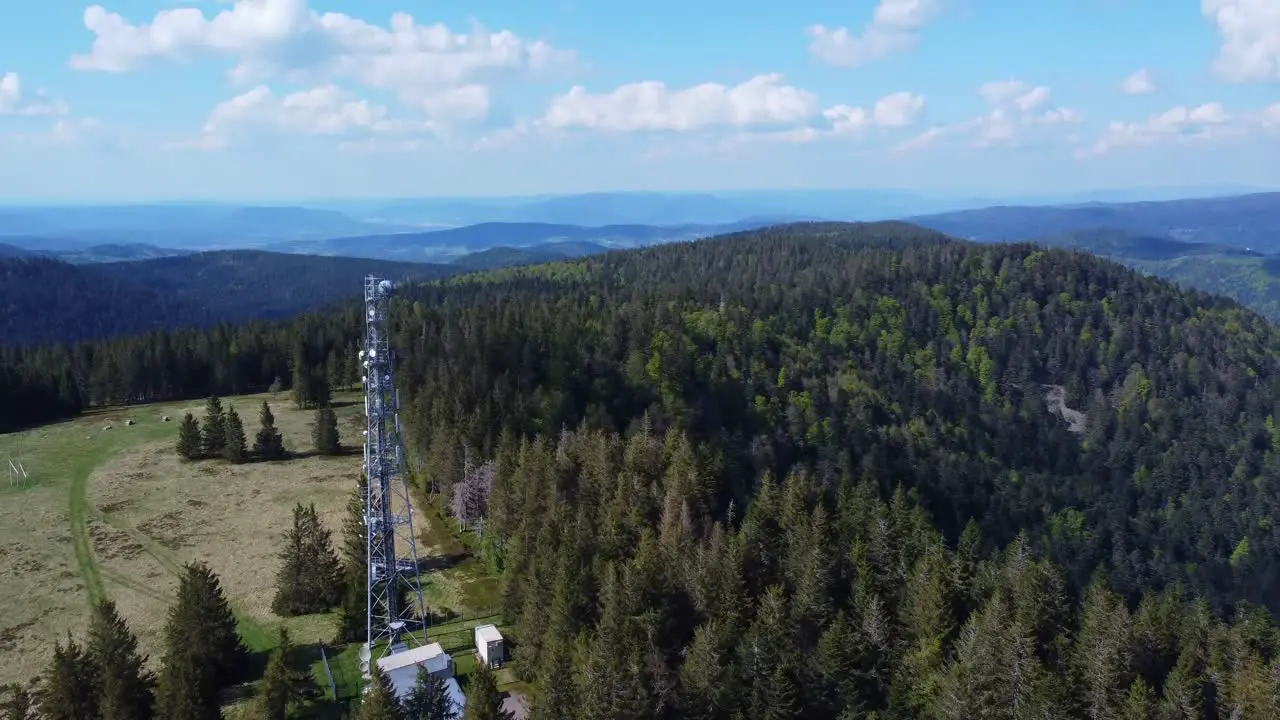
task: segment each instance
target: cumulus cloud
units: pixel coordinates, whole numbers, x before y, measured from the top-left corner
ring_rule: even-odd
[[[277,95],[265,85],[257,86],[216,106],[205,122],[200,138],[173,143],[175,147],[216,148],[224,147],[247,129],[261,129],[298,135],[344,136],[421,132],[431,129],[430,123],[389,119],[387,108],[352,97],[345,89],[330,84],[282,96]]]
[[[931,127],[899,146],[902,151],[930,146],[941,140],[954,137],[968,137],[978,148],[1001,145],[1015,146],[1047,140],[1044,128],[1077,124],[1083,121],[1081,114],[1073,109],[1055,106],[1051,100],[1051,89],[1045,86],[1035,86],[1016,79],[1007,79],[984,83],[975,92],[989,104],[989,110],[980,116],[956,123]]]
[[[898,128],[913,125],[926,105],[924,96],[903,91],[891,94],[882,98],[876,102],[870,111],[857,107],[839,105],[823,111],[824,118],[831,122],[833,131],[837,134],[857,133],[871,127]]]
[[[1031,111],[1044,105],[1048,102],[1050,95],[1050,90],[1044,86],[1033,87],[1022,81],[1010,79],[990,82],[979,87],[977,93],[996,109],[1004,109],[1010,107],[1015,107],[1022,111]]]
[[[939,0],[880,0],[874,9],[872,20],[858,33],[853,33],[847,27],[829,28],[819,23],[805,29],[810,38],[809,51],[815,58],[831,66],[850,68],[857,67],[890,55],[911,50],[918,41],[918,32],[937,15],[940,8]]]
[[[817,98],[812,93],[786,84],[782,75],[774,73],[757,76],[732,87],[714,83],[707,83],[682,90],[669,89],[663,82],[649,81],[623,85],[608,93],[594,95],[580,85],[553,99],[542,121],[550,129],[578,128],[619,132],[650,131],[687,131],[721,127],[778,126],[802,122],[816,114]]]
[[[1140,69],[1127,77],[1120,83],[1120,88],[1124,93],[1132,95],[1139,95],[1151,93],[1155,90],[1155,85],[1149,74],[1148,70],[1144,69]]]
[[[1112,121],[1098,140],[1092,147],[1082,151],[1080,155],[1100,155],[1121,148],[1150,145],[1161,142],[1202,142],[1240,133],[1252,124],[1266,125],[1269,110],[1257,114],[1237,116],[1229,113],[1220,102],[1210,102],[1195,107],[1177,106],[1138,122]]]
[[[59,115],[67,113],[67,107],[62,103],[50,100],[44,90],[35,90],[35,98],[28,98],[24,91],[23,84],[18,74],[14,72],[7,72],[0,76],[0,116],[12,115],[21,116]]]
[[[235,0],[230,7],[209,18],[201,9],[187,7],[162,10],[148,22],[138,26],[96,4],[84,12],[84,24],[96,37],[89,52],[71,56],[71,68],[120,73],[160,61],[192,61],[207,58],[229,59],[236,63],[230,74],[234,81],[246,84],[281,78],[297,83],[314,84],[349,81],[371,88],[397,93],[404,102],[441,114],[457,117],[478,117],[489,108],[487,83],[509,73],[540,73],[574,65],[575,54],[555,48],[543,41],[522,39],[510,31],[490,32],[477,25],[468,33],[455,32],[443,24],[421,25],[409,13],[395,12],[386,28],[337,12],[321,13],[310,9],[306,0]]]
[[[1221,39],[1221,45],[1212,67],[1221,78],[1234,82],[1280,80],[1280,4],[1273,0],[1201,0],[1202,14],[1216,25]]]

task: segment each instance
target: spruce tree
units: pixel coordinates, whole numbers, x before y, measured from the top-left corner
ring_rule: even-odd
[[[307,348],[304,342],[300,339],[295,342],[291,365],[292,373],[291,392],[296,408],[300,410],[309,407],[312,399],[313,391],[312,387],[313,375],[309,366]]]
[[[687,652],[685,661],[680,669],[680,693],[678,701],[682,717],[692,720],[718,720],[731,717],[737,699],[740,695],[736,679],[736,668],[729,653],[733,637],[731,633],[732,628],[718,619],[711,619],[698,628]]]
[[[229,462],[237,464],[243,462],[247,454],[245,433],[241,419],[234,407],[230,407],[227,412],[225,422],[225,444],[222,456]]]
[[[212,670],[194,653],[175,648],[166,653],[158,678],[154,718],[158,720],[221,720],[221,715],[217,686]]]
[[[313,428],[313,443],[317,452],[324,455],[338,455],[341,451],[336,415],[331,407],[321,407],[316,410],[315,421]]]
[[[0,715],[3,720],[40,720],[37,712],[36,699],[28,687],[20,684],[12,684],[0,688]]]
[[[203,434],[202,444],[203,448],[203,455],[211,457],[216,457],[222,454],[226,440],[225,416],[220,399],[216,396],[212,396],[207,400],[206,409],[206,417],[202,424]]]
[[[192,413],[186,413],[179,427],[179,432],[176,449],[181,458],[191,460],[200,458],[203,453],[203,441],[199,422]]]
[[[42,675],[36,694],[40,715],[47,720],[81,720],[98,717],[98,705],[97,701],[98,679],[95,665],[82,648],[68,635],[66,646],[55,642],[52,656]]]
[[[340,352],[339,347],[335,345],[330,351],[325,366],[326,377],[328,385],[332,389],[341,388],[345,373],[343,356]]]
[[[281,554],[282,565],[277,577],[277,590],[272,605],[273,612],[285,617],[323,612],[337,606],[342,599],[342,572],[339,561],[332,548],[329,531],[323,527],[313,504],[305,506],[299,503],[295,508],[293,524],[285,539],[285,547]]]
[[[218,693],[219,689],[242,679],[249,656],[237,633],[235,620],[218,578],[205,564],[197,562],[187,565],[164,631],[165,651],[156,694],[156,720],[215,720],[220,716]]]
[[[294,647],[286,631],[281,627],[277,646],[271,652],[259,689],[259,699],[263,716],[268,720],[284,720],[291,717],[309,701],[318,695],[313,678],[309,673],[292,667],[290,663]]]
[[[358,711],[356,715],[356,720],[404,720],[405,716],[404,711],[393,691],[390,680],[376,663],[371,663],[372,679],[368,689],[361,699]]]
[[[514,714],[503,709],[503,694],[498,690],[496,674],[484,663],[479,663],[470,678],[466,692],[466,699],[463,720],[514,720]]]
[[[138,638],[128,627],[111,600],[102,600],[95,606],[88,633],[87,655],[94,665],[98,682],[99,719],[104,720],[149,720],[152,711],[155,677],[145,666],[147,658],[139,652]]]
[[[403,702],[406,720],[453,720],[457,709],[449,695],[443,679],[427,672],[424,668],[419,668],[416,682],[413,691]]]
[[[285,455],[282,438],[274,423],[274,418],[268,403],[264,399],[260,412],[260,419],[261,427],[255,436],[254,451],[260,458],[270,461],[283,459]]]
[[[343,585],[343,595],[338,614],[338,641],[342,643],[360,642],[367,637],[367,537],[364,510],[368,485],[367,476],[361,473],[357,485],[349,499],[343,525],[342,565]]]

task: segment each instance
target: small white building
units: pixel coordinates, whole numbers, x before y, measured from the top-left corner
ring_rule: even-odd
[[[504,642],[502,636],[494,624],[488,624],[474,627],[475,646],[481,662],[488,664],[492,669],[502,666],[505,662]]]
[[[415,687],[419,668],[423,668],[428,674],[439,677],[457,684],[453,677],[453,660],[443,649],[439,643],[431,643],[411,649],[399,649],[377,660],[378,666],[388,678],[397,697],[403,699],[409,696]]]

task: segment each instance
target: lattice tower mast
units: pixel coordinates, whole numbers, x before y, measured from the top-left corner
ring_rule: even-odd
[[[362,651],[361,656],[375,662],[379,657],[426,643],[426,608],[418,575],[420,568],[413,531],[412,506],[404,465],[404,456],[398,417],[399,395],[394,386],[393,357],[388,340],[389,334],[387,321],[389,301],[395,286],[388,280],[368,275],[364,282],[366,331],[361,355],[363,367],[367,424],[365,446],[365,465],[368,481],[365,509],[368,549],[367,641],[368,655]]]

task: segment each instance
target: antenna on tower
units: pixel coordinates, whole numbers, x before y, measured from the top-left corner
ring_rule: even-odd
[[[413,529],[413,515],[397,413],[398,400],[394,385],[393,357],[389,342],[387,322],[389,300],[395,291],[390,280],[368,275],[365,279],[365,333],[363,349],[359,353],[362,367],[367,425],[365,430],[364,467],[368,480],[365,510],[368,548],[367,589],[367,642],[360,652],[362,670],[368,673],[370,664],[382,657],[426,644],[427,612],[419,575],[420,568]]]

